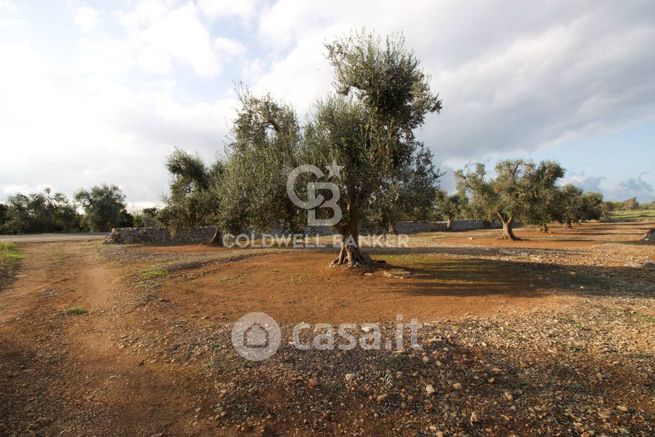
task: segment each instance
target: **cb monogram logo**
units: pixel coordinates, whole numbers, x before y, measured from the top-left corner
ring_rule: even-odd
[[[308,226],[332,226],[338,224],[342,217],[342,212],[338,204],[340,197],[339,187],[335,184],[330,182],[309,182],[307,185],[308,200],[304,201],[300,199],[295,191],[295,186],[296,180],[301,173],[311,173],[318,178],[322,178],[326,176],[324,172],[318,167],[314,165],[301,165],[290,172],[288,177],[286,186],[288,196],[293,203],[300,208],[308,210]],[[335,161],[333,164],[325,167],[328,171],[327,178],[339,177],[340,170],[344,167],[337,165]],[[316,207],[331,209],[333,214],[331,218],[325,219],[316,219]],[[329,190],[333,196],[330,199],[326,200],[323,195],[316,191],[322,189]]]

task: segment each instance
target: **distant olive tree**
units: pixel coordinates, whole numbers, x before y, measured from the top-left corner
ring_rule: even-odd
[[[81,205],[85,212],[84,221],[90,230],[96,232],[110,231],[114,227],[127,226],[131,226],[132,222],[132,218],[126,209],[125,196],[118,186],[114,185],[101,184],[101,185],[94,186],[87,190],[82,189],[75,194],[75,200]]]
[[[216,161],[211,167],[207,167],[200,157],[176,148],[167,158],[166,167],[171,177],[169,192],[164,198],[164,206],[158,214],[159,221],[174,230],[178,230],[184,227],[208,225],[218,226],[209,244],[221,244],[221,234],[219,225],[220,197],[219,191],[224,172],[224,162]]]
[[[571,184],[568,184],[561,187],[559,201],[557,216],[558,221],[566,225],[569,229],[573,228],[573,223],[576,223],[583,219],[583,211],[584,205],[583,194],[583,190]]]
[[[605,209],[605,202],[603,201],[603,197],[601,193],[593,192],[584,192],[582,199],[582,220],[598,220],[604,215]]]
[[[435,210],[435,214],[437,218],[446,220],[447,224],[447,231],[453,231],[453,220],[460,216],[466,207],[467,199],[466,197],[458,194],[450,195],[443,190],[438,190],[436,193],[434,202]]]
[[[457,175],[459,191],[470,194],[471,209],[479,219],[488,220],[499,220],[503,227],[500,239],[518,240],[513,231],[514,222],[521,220],[528,223],[536,223],[543,224],[549,214],[550,203],[547,199],[556,192],[555,183],[565,172],[557,162],[545,161],[536,166],[532,161],[516,160],[505,160],[497,163],[495,170],[496,174],[495,178],[488,178],[483,164],[479,164],[472,170],[468,169],[457,171]]]
[[[133,226],[138,227],[156,227],[160,225],[159,214],[159,210],[154,207],[149,208],[145,208],[137,212],[133,213]]]
[[[434,166],[432,152],[420,142],[418,144],[411,161],[397,171],[396,177],[384,180],[380,187],[372,195],[373,200],[371,204],[369,221],[381,227],[391,234],[396,234],[396,223],[401,220],[426,220],[431,216],[433,207],[433,199],[437,190],[437,183],[442,174]]]

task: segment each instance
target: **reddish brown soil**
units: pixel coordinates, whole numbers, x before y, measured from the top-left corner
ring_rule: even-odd
[[[220,330],[250,311],[265,311],[283,325],[300,322],[353,322],[394,321],[397,314],[423,321],[464,321],[476,319],[503,320],[559,311],[590,300],[571,292],[589,282],[560,282],[561,273],[580,268],[576,278],[594,279],[598,272],[608,272],[609,289],[599,288],[599,293],[608,293],[628,282],[652,284],[652,272],[625,266],[626,262],[655,260],[655,248],[634,244],[648,225],[600,224],[542,234],[528,230],[517,230],[523,242],[496,241],[494,231],[425,235],[414,240],[415,249],[399,251],[373,250],[373,257],[410,272],[410,278],[387,278],[382,269],[371,272],[328,268],[332,252],[302,251],[260,252],[239,260],[219,262],[212,258],[236,251],[195,245],[163,247],[119,247],[101,250],[96,243],[81,242],[26,244],[19,246],[26,256],[12,285],[0,292],[0,435],[235,435],[249,432],[260,433],[332,434],[337,424],[368,435],[380,435],[407,416],[401,411],[384,409],[369,417],[368,399],[352,389],[344,401],[354,411],[332,408],[330,425],[314,420],[318,413],[305,420],[290,408],[307,399],[340,400],[306,393],[292,376],[277,382],[278,389],[271,391],[248,390],[263,381],[235,381],[254,372],[235,359],[224,336],[210,341],[212,330]],[[609,387],[593,387],[593,393],[607,393],[652,413],[655,407],[642,405],[636,384],[637,367],[624,366],[625,380],[617,372]],[[249,405],[266,410],[280,406],[281,412],[257,415],[236,409],[221,422],[214,410],[218,391],[222,397],[234,395],[225,408]],[[175,270],[160,278],[144,280],[143,271],[197,258],[205,260],[197,266]],[[432,406],[406,425],[412,436],[429,431],[426,424],[437,411]],[[476,249],[489,247],[506,250],[539,250],[549,260],[535,261],[529,255],[513,255]],[[506,435],[512,428],[499,415],[497,423],[489,419],[487,434]],[[411,406],[428,379],[423,377],[405,388],[418,394],[400,396]],[[558,433],[579,430],[577,425],[558,414]],[[640,328],[629,344],[649,344],[651,331]],[[655,312],[644,303],[636,313],[646,325]],[[482,352],[469,349],[460,357],[472,367]],[[71,307],[83,307],[89,313],[73,316],[64,312]],[[530,429],[532,422],[517,419],[513,429]],[[409,375],[422,375],[420,356]],[[260,371],[276,379],[277,370],[264,367]],[[578,362],[586,367],[596,359],[590,356]],[[634,429],[641,430],[644,422],[633,418]],[[602,261],[586,265],[591,253]],[[462,396],[452,399],[453,406],[468,399]],[[368,422],[357,422],[364,410]],[[544,361],[557,364],[558,358],[551,357]],[[458,347],[449,343],[442,351]],[[270,420],[271,425],[253,426]]]
[[[362,271],[341,271],[328,267],[333,254],[312,252],[304,253],[289,252],[259,256],[204,268],[197,272],[198,277],[189,281],[181,276],[168,281],[162,291],[167,297],[179,300],[186,305],[197,304],[211,318],[218,316],[228,321],[234,321],[248,312],[264,311],[280,322],[293,323],[304,321],[312,323],[373,322],[384,320],[394,320],[397,314],[426,321],[470,315],[482,315],[499,311],[510,306],[526,309],[557,304],[560,299],[547,293],[531,290],[529,280],[516,275],[508,265],[493,266],[482,262],[449,260],[436,256],[430,257],[427,262],[407,268],[414,276],[405,279],[384,277],[382,270],[374,271],[370,277]]]

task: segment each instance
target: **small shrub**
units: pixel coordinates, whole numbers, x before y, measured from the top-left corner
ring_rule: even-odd
[[[88,309],[87,311],[84,307],[76,306],[72,307],[65,310],[65,314],[71,316],[83,315],[88,313]]]

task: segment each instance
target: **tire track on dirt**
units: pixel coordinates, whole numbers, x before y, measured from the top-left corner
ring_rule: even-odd
[[[121,282],[121,269],[104,266],[96,253],[94,244],[52,244],[25,246],[26,261],[15,284],[0,296],[0,348],[0,378],[3,388],[0,395],[0,434],[17,435],[34,432],[47,434],[70,433],[102,435],[150,435],[181,427],[192,422],[191,389],[183,389],[183,376],[171,366],[145,364],[138,352],[121,350],[117,341],[125,331],[138,329],[138,321],[127,311],[134,293]],[[64,310],[74,305],[85,308],[89,313],[79,316],[65,315]]]

